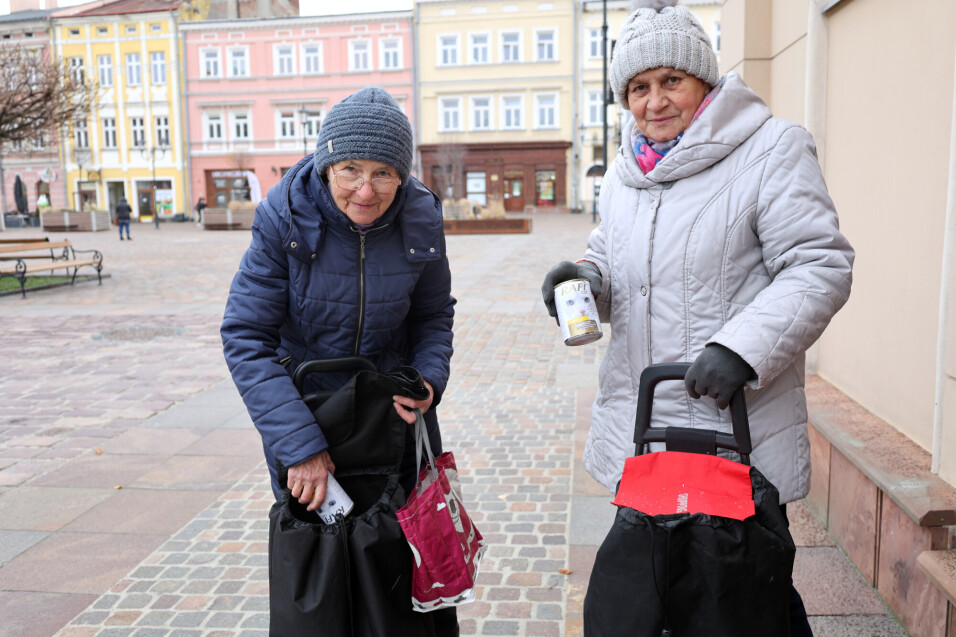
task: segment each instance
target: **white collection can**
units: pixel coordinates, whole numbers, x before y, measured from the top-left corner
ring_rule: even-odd
[[[600,339],[603,335],[596,307],[595,299],[591,293],[589,282],[585,279],[574,279],[555,285],[555,304],[558,318],[565,344],[570,346],[586,344]]]
[[[336,523],[336,515],[347,516],[355,504],[330,472],[328,476],[326,494],[324,499],[316,513],[327,526]]]

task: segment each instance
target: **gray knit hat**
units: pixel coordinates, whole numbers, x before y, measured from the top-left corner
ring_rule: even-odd
[[[396,168],[404,184],[409,176],[413,154],[413,134],[408,117],[403,113],[394,99],[383,89],[372,87],[354,93],[332,107],[322,122],[314,155],[314,168],[321,175],[327,167],[337,162],[349,159],[368,159],[382,162]]]
[[[632,5],[637,8],[624,23],[615,46],[609,72],[609,80],[616,99],[624,109],[628,109],[626,90],[629,81],[636,75],[647,70],[662,67],[671,67],[685,72],[700,79],[713,88],[720,76],[716,56],[709,39],[696,16],[686,6],[677,6],[677,0],[639,0]]]

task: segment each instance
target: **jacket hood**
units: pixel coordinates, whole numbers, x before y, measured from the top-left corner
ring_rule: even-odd
[[[624,141],[619,149],[614,165],[624,184],[636,188],[646,188],[694,175],[712,166],[723,159],[750,137],[773,116],[770,109],[743,81],[736,72],[726,74],[724,84],[717,96],[696,121],[688,128],[678,144],[646,176],[641,170],[630,148],[629,133],[623,135]]]
[[[283,245],[286,252],[304,263],[309,263],[318,252],[324,231],[351,232],[354,225],[337,207],[318,173],[313,169],[314,157],[310,155],[304,158],[288,171],[279,183],[268,191],[266,201],[278,219],[277,227],[283,231]],[[376,227],[397,222],[403,233],[406,257],[411,261],[433,260],[441,257],[440,229],[442,224],[439,201],[435,195],[415,178],[411,177],[396,192],[395,199],[380,219],[375,222]]]

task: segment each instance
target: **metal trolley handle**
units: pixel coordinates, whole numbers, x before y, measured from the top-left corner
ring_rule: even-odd
[[[310,373],[376,371],[374,364],[367,359],[360,357],[343,357],[331,359],[313,359],[300,363],[294,371],[292,376],[294,385],[301,394],[305,379]],[[332,395],[335,391],[326,391],[313,393],[303,396],[303,400],[311,407],[315,407]]]
[[[752,451],[749,422],[743,388],[737,389],[730,401],[730,411],[733,429],[733,435],[712,430],[681,427],[654,428],[650,426],[654,390],[657,384],[665,380],[683,380],[691,363],[662,363],[651,365],[645,368],[640,378],[634,440],[636,445],[635,454],[642,455],[645,444],[653,442],[665,442],[669,450],[686,451],[715,454],[718,447],[734,451],[740,455],[742,464],[750,465],[749,456]]]

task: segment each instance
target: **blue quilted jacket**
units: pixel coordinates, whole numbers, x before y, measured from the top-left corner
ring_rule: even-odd
[[[440,204],[436,196],[413,177],[397,192],[393,204],[371,229],[361,234],[335,205],[326,185],[314,171],[311,156],[294,166],[257,207],[250,245],[232,282],[221,328],[226,363],[261,437],[276,491],[275,458],[288,467],[303,462],[328,448],[324,436],[293,384],[291,374],[298,363],[311,359],[361,356],[369,359],[383,372],[403,363],[417,368],[436,391],[432,409],[428,414],[433,436],[438,433],[434,410],[448,381],[454,308]],[[348,375],[316,374],[309,377],[305,391],[337,388],[347,381]]]

